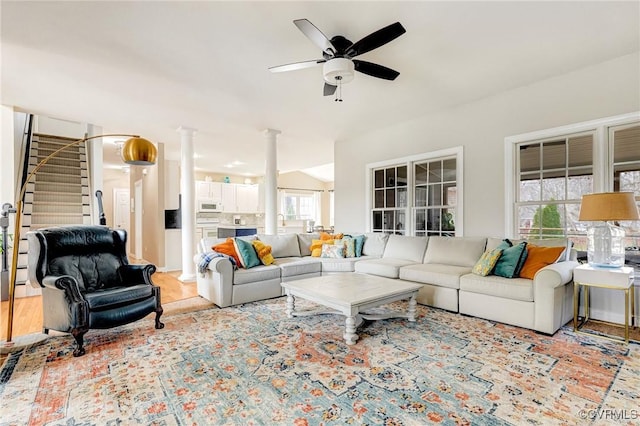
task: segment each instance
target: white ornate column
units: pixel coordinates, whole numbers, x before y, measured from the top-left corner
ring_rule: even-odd
[[[267,143],[265,173],[264,181],[265,193],[265,234],[272,235],[277,235],[277,146],[277,136],[282,132],[272,129],[266,129],[264,133]]]
[[[196,129],[181,126],[176,130],[180,133],[181,139],[181,197],[182,247],[182,274],[177,278],[184,282],[191,282],[196,280],[194,259],[195,245],[195,191],[194,156],[193,139]]]

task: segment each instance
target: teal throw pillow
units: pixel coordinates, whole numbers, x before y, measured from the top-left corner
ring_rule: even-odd
[[[365,239],[365,235],[357,235],[359,236],[354,236],[353,238],[355,242],[355,257],[361,257]]]
[[[234,238],[233,241],[235,250],[238,256],[242,266],[247,269],[257,266],[261,265],[261,262],[253,246],[252,242],[246,241],[242,239],[238,238]]]
[[[522,242],[514,246],[512,246],[503,250],[501,255],[493,270],[493,274],[507,278],[514,278],[519,276],[519,273],[523,266],[526,259],[527,253],[526,247],[527,243],[526,242]],[[497,246],[499,250],[504,242]]]
[[[343,246],[344,250],[344,257],[351,258],[356,257],[355,250],[355,240],[354,238],[345,236],[344,238],[339,240],[335,240],[334,243],[336,245]]]
[[[508,239],[503,239],[501,243],[496,247],[496,249],[503,250],[507,249],[513,246],[512,242]]]
[[[497,248],[492,250],[485,252],[474,266],[472,270],[473,273],[482,276],[486,276],[490,274],[494,268],[500,257],[502,253],[502,250]]]

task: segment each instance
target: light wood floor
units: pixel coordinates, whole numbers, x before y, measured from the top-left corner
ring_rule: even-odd
[[[42,322],[43,318],[41,296],[16,298],[14,308],[13,337],[42,332]],[[179,272],[162,273],[158,272],[152,276],[153,282],[161,288],[161,298],[162,304],[197,296],[196,282],[184,283],[178,280]],[[7,330],[8,302],[4,300],[1,304],[1,314],[0,341],[6,341]]]

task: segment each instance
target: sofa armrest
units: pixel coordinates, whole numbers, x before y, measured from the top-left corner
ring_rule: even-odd
[[[153,285],[151,277],[156,271],[155,265],[151,264],[123,264],[118,269],[122,284],[126,286],[131,286],[141,284]]]
[[[573,269],[580,264],[576,261],[565,261],[546,266],[537,272],[534,278],[533,286],[534,298],[534,330],[549,334],[555,333],[558,329],[572,318],[573,314],[572,306],[573,302],[573,287],[572,283],[573,275]]]
[[[211,260],[207,266],[205,272],[196,274],[197,290],[199,295],[221,307],[226,307],[232,304],[234,269],[232,263],[227,258],[219,257]]]
[[[573,277],[573,269],[580,264],[576,261],[565,261],[563,262],[555,263],[544,267],[537,272],[534,277],[534,289],[541,288],[541,287],[554,288],[564,285],[572,281]]]
[[[76,279],[69,275],[55,276],[50,275],[44,277],[42,281],[42,287],[63,291],[71,303],[83,303],[84,299],[80,292],[78,283]]]

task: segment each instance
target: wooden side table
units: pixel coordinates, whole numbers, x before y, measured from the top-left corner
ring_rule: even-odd
[[[617,341],[622,341],[612,336],[606,336],[580,330],[589,320],[589,288],[594,287],[607,289],[624,291],[625,297],[625,307],[624,342],[628,344],[629,340],[629,324],[635,327],[635,308],[634,279],[634,271],[632,267],[610,268],[596,268],[584,264],[575,268],[573,272],[574,290],[574,332],[579,333],[593,335]],[[581,285],[584,289],[584,317],[581,323],[578,322],[578,318],[580,302],[579,297]],[[590,320],[596,322],[605,323],[610,325],[621,326],[620,324],[616,324],[604,321]]]

